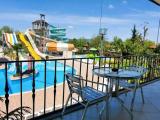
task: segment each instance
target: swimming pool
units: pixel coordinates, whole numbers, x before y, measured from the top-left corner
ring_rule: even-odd
[[[19,93],[20,91],[20,80],[15,80],[15,81],[10,79],[10,77],[16,73],[15,64],[13,63],[9,65],[8,72],[8,80],[9,90],[9,94]],[[44,62],[37,62],[39,63],[35,63],[35,70],[39,72],[38,73],[35,77],[35,88],[37,89],[35,90],[44,88]],[[46,65],[46,85],[47,87],[52,86],[54,85],[55,67],[55,62],[53,61],[48,61]],[[64,79],[64,64],[57,62],[56,73],[56,84],[63,83]],[[22,91],[24,92],[33,90],[32,89],[32,84],[33,76],[31,76],[28,78],[22,79]],[[0,70],[0,77],[1,75],[0,84],[0,96],[3,96],[5,93],[5,70]],[[68,66],[66,66],[66,72],[72,72],[72,67]],[[25,71],[27,68],[27,63],[23,63],[22,66],[23,71]]]

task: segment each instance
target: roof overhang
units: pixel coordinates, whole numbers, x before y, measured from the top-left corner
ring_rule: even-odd
[[[160,5],[160,0],[148,0],[158,5],[159,7]]]

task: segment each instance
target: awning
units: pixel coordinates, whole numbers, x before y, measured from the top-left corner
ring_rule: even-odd
[[[70,51],[74,50],[74,45],[72,44],[64,43],[58,42],[60,43],[56,42],[58,43],[53,42],[49,42],[46,44],[47,50],[51,52],[52,51]]]
[[[150,1],[160,6],[160,0],[148,0]]]

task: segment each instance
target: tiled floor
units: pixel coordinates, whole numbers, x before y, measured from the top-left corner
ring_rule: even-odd
[[[156,82],[156,83],[143,87],[145,100],[145,104],[143,104],[141,98],[140,94],[140,90],[137,91],[135,103],[133,114],[134,116],[134,120],[160,120],[160,82]],[[112,98],[111,102],[110,103],[110,120],[130,120],[130,117],[127,112],[123,109],[119,103],[115,98]],[[86,116],[86,120],[95,120],[99,119],[97,112],[97,110],[95,106],[90,106],[88,110]],[[80,110],[64,116],[64,120],[80,120],[82,114],[82,110]],[[125,105],[129,108],[130,103],[132,95],[131,93],[128,93],[127,98],[125,95],[121,95],[121,98],[125,101]],[[102,108],[103,103],[102,102],[99,106],[99,109]],[[104,111],[103,118],[104,120],[106,119],[105,117],[105,113]],[[60,118],[56,119],[59,120]]]

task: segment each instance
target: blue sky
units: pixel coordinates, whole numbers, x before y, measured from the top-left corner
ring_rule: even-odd
[[[1,0],[0,9],[0,27],[4,25],[8,25],[16,30],[25,31],[26,29],[31,27],[31,22],[39,18],[39,14],[42,13],[46,14],[46,18],[49,23],[53,25],[67,28],[67,37],[71,38],[76,37],[83,37],[90,38],[98,34],[99,26],[101,0]],[[117,36],[124,39],[131,36],[131,29],[133,26],[133,24],[136,24],[139,31],[142,31],[143,26],[146,25],[149,27],[149,30],[146,38],[156,41],[158,22],[160,15],[160,8],[147,0],[103,0],[103,11],[102,26],[108,29],[107,35],[106,37],[110,40],[112,40],[114,36]]]

